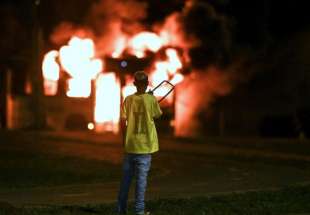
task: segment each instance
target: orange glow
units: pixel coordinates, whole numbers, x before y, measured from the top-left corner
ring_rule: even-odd
[[[160,36],[162,40],[164,45],[179,47],[185,45],[185,43],[182,39],[182,26],[180,25],[179,18],[180,18],[178,13],[174,13],[167,17],[166,17],[165,21],[161,27],[161,28],[158,29],[159,33],[159,37]]]
[[[57,62],[56,63],[56,59],[58,56],[58,52],[55,50],[51,50],[53,51],[48,52],[44,57],[42,65],[42,69],[44,80],[44,93],[49,96],[56,95],[57,91],[59,76],[60,68]]]
[[[67,80],[68,92],[67,90],[66,94],[68,97],[86,98],[90,96],[91,92],[91,80],[76,78],[72,78]]]
[[[169,63],[167,67],[169,74],[172,75],[176,73],[177,71],[178,70],[182,68],[182,64],[180,60],[176,50],[171,48],[170,48],[166,50],[166,54],[168,58],[168,63]]]
[[[127,43],[126,39],[127,41],[126,37],[122,36],[123,37],[120,37],[116,40],[115,45],[115,49],[113,53],[112,52],[112,57],[115,58],[116,58],[120,57],[124,50],[126,49],[126,44],[127,46],[126,41]]]
[[[154,96],[159,97],[163,97],[170,89],[170,87],[166,86],[162,86],[164,87],[161,87],[155,90],[154,92]]]
[[[157,85],[164,80],[168,80],[169,78],[167,71],[168,63],[166,62],[157,62],[155,65],[155,69],[151,75],[152,85],[155,86]]]
[[[176,50],[172,48],[168,48],[165,52],[167,59],[166,61],[160,61],[156,62],[154,67],[155,67],[154,71],[151,72],[151,84],[154,88],[155,87],[163,81],[165,80],[169,80],[173,85],[175,85],[183,81],[183,75],[177,72],[182,68],[182,64],[180,59]],[[171,87],[167,85],[163,85],[155,91],[154,92],[154,96],[158,97],[159,98],[164,96],[171,88]],[[172,104],[173,100],[173,96],[174,92],[173,92],[165,99],[167,104]]]
[[[93,130],[95,126],[94,127],[94,123],[88,123],[87,127],[88,127],[89,130]]]
[[[60,72],[66,72],[71,76],[67,81],[67,90],[66,95],[70,97],[87,98],[91,95],[92,85],[94,81],[95,89],[94,120],[94,124],[88,123],[88,129],[98,131],[110,131],[116,133],[119,131],[119,124],[121,96],[124,98],[136,92],[136,88],[132,85],[132,80],[127,80],[125,85],[121,90],[120,82],[114,72],[105,73],[101,73],[104,69],[104,62],[100,59],[96,57],[94,41],[88,38],[81,38],[74,36],[70,39],[67,45],[62,46],[58,51],[54,50],[46,54],[42,66],[44,81],[44,86],[48,91],[50,95],[55,95],[57,91],[57,86]],[[165,35],[162,31],[160,36],[152,32],[142,32],[129,38],[124,34],[119,34],[114,41],[114,49],[111,53],[111,57],[116,58],[121,58],[125,50],[139,58],[145,57],[147,51],[156,52],[160,50],[164,45],[170,45],[171,36],[167,31]],[[165,60],[156,61],[153,65],[153,70],[150,71],[150,85],[148,89],[153,88],[164,80],[168,80],[175,85],[183,81],[183,75],[178,72],[182,67],[182,63],[178,51],[173,48],[167,48],[164,53],[166,55]],[[164,96],[171,88],[168,86],[163,86],[153,93],[158,98]],[[173,92],[165,99],[165,104],[172,104],[174,95]]]
[[[54,50],[53,50],[49,52],[44,56],[44,57],[42,65],[43,77],[46,79],[54,81],[58,81],[60,68],[57,62],[56,63],[56,59],[58,56],[58,51]]]
[[[63,46],[60,50],[60,60],[61,64],[65,71],[69,73],[73,77],[78,77],[82,78],[93,79],[101,71],[103,66],[102,61],[98,59],[94,59],[94,42],[90,39],[81,39],[77,37],[73,37],[69,42],[68,46]]]
[[[171,37],[169,33],[167,32],[169,31],[163,31],[161,32],[160,33],[160,37],[163,44],[164,45],[168,45],[171,39]]]
[[[51,96],[53,96],[57,94],[58,88],[58,81],[56,81],[45,79],[43,85],[44,83],[44,95]],[[32,89],[31,88],[27,88],[28,92],[31,92]]]
[[[155,70],[152,72],[151,77],[152,83],[154,87],[162,81],[172,79],[174,83],[175,84],[180,83],[178,82],[182,81],[181,75],[176,72],[182,68],[182,64],[180,59],[176,50],[172,48],[170,48],[166,50],[167,61],[160,61],[155,63]],[[176,79],[173,77],[177,75]]]
[[[178,73],[179,74],[175,74],[174,76],[170,81],[170,83],[174,84],[172,85],[177,85],[179,83],[183,81],[184,77],[183,75]]]
[[[72,37],[68,44],[68,45],[62,47],[59,52],[61,65],[64,70],[71,75],[72,79],[69,80],[68,84],[69,91],[67,92],[67,96],[72,97],[89,97],[91,90],[91,80],[95,78],[98,73],[102,71],[103,66],[103,62],[99,59],[94,59],[95,53],[94,44],[91,39],[83,39],[76,37]]]
[[[118,126],[120,110],[120,84],[116,77],[115,73],[103,73],[105,74],[100,74],[96,80],[96,94],[95,107],[95,111],[96,131],[111,131],[115,133],[119,132],[118,131]]]
[[[159,50],[162,46],[163,45],[163,41],[161,39],[157,34],[150,32],[141,32],[133,37],[129,42],[129,47],[130,47],[132,52],[136,57],[141,58],[145,56],[145,51],[149,50],[153,52],[155,52]]]
[[[123,87],[122,92],[123,99],[124,99],[128,96],[134,94],[136,91],[136,87],[133,85],[125,85],[127,86]]]
[[[153,87],[157,86],[160,83],[164,80],[170,80],[171,83],[175,85],[179,83],[183,80],[183,75],[176,72],[182,68],[182,64],[180,59],[176,50],[172,48],[170,48],[165,51],[167,59],[166,61],[159,61],[155,63],[155,68],[153,72],[151,74],[151,82]],[[165,87],[165,85],[154,92],[154,96],[160,97],[164,96],[169,90],[169,86]],[[172,94],[167,97],[168,102],[172,102]]]

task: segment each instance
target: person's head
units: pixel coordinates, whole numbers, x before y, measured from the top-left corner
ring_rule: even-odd
[[[148,78],[147,74],[142,71],[137,71],[136,73],[135,71],[134,78],[134,85],[136,86],[138,93],[144,93],[146,91],[148,84]]]

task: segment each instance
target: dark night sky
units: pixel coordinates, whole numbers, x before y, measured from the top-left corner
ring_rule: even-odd
[[[299,32],[310,28],[310,20],[307,11],[306,3],[303,1],[289,1],[267,0],[246,1],[242,0],[204,0],[214,6],[217,11],[227,16],[229,21],[234,24],[233,37],[233,41],[234,45],[242,47],[252,47],[254,52],[256,48],[258,48],[271,41],[275,42],[279,40],[289,38],[293,35]],[[21,0],[2,0],[0,4],[0,22],[2,26],[2,33],[0,37],[1,60],[4,61],[4,58],[9,55],[11,59],[19,55],[26,55],[29,48],[31,38],[32,18],[32,8],[31,1]],[[40,21],[44,31],[44,37],[47,41],[49,36],[56,26],[65,20],[77,24],[83,23],[92,3],[98,0],[92,0],[88,1],[82,0],[68,0],[64,1],[58,0],[41,0]],[[150,24],[159,21],[172,12],[176,10],[180,10],[184,5],[184,1],[178,0],[148,0],[148,15],[144,22]]]
[[[257,34],[263,34],[267,32],[277,37],[293,33],[302,29],[309,25],[310,21],[305,1],[289,1],[267,0],[246,1],[238,0],[204,0],[210,3],[220,12],[230,17],[237,25],[237,30],[241,41],[245,40],[249,40]],[[68,0],[64,1],[56,0],[41,0],[42,11],[41,16],[42,24],[46,31],[50,31],[61,22],[65,20],[77,23],[82,22],[85,17],[92,2],[96,2],[96,0],[87,1],[83,0]],[[180,10],[184,4],[184,1],[178,0],[151,0],[146,2],[149,4],[147,22],[152,22],[157,21],[176,10]],[[17,0],[13,1],[7,0],[1,0],[1,10],[6,10],[10,11],[11,15],[16,17],[23,25],[28,24],[31,20],[31,8],[30,1]]]

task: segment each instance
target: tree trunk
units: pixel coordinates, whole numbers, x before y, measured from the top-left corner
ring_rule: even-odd
[[[40,27],[39,20],[39,7],[40,1],[36,0],[33,3],[33,57],[32,76],[31,74],[32,80],[32,108],[33,112],[34,122],[33,129],[44,129],[46,126],[46,120],[45,107],[43,97],[44,96],[43,91],[43,77],[40,66],[41,65],[42,57],[40,52],[41,50],[43,38],[42,40],[42,31]]]

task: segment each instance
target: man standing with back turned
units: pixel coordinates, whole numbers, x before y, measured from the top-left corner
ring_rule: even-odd
[[[147,178],[151,163],[151,154],[158,151],[158,139],[154,119],[161,116],[162,112],[156,99],[154,96],[146,92],[148,84],[148,77],[143,71],[139,71],[134,74],[134,84],[137,89],[136,93],[125,98],[121,111],[121,125],[123,133],[125,154],[123,164],[123,176],[121,182],[120,189],[118,197],[117,210],[119,214],[126,214],[128,195],[131,181],[134,175],[136,179],[135,194],[135,213],[138,215],[150,214],[145,212],[145,202],[144,198],[147,184]]]

